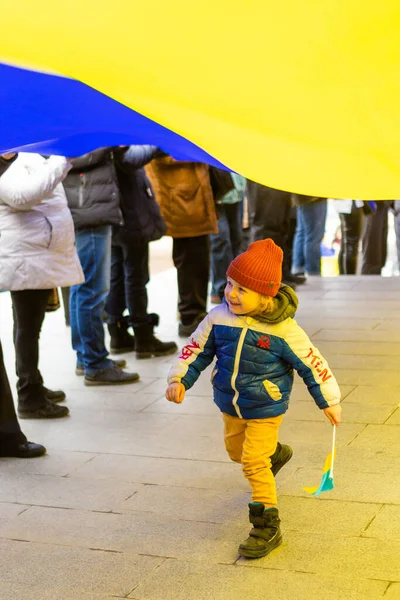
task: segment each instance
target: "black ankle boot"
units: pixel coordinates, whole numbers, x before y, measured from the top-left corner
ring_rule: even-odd
[[[113,354],[125,353],[126,352],[131,352],[135,350],[135,338],[128,332],[129,322],[129,317],[125,317],[116,323],[117,324],[108,325],[108,330],[111,337],[110,345],[110,349]]]
[[[145,324],[135,327],[134,326],[136,358],[139,359],[143,359],[160,356],[164,356],[175,353],[177,349],[177,346],[175,342],[162,342],[155,337],[153,333],[153,324]]]
[[[240,555],[249,558],[259,558],[265,556],[282,543],[282,537],[280,529],[280,522],[278,509],[274,507],[266,509],[263,503],[255,502],[249,503],[249,521],[253,524],[253,528],[250,532],[250,536],[244,543],[240,545],[238,551]]]
[[[270,458],[271,462],[271,472],[275,477],[282,467],[292,458],[293,452],[292,447],[285,445],[283,445],[278,442],[277,447],[274,453]]]

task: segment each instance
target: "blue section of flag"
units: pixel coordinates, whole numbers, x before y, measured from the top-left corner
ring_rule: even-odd
[[[98,147],[135,144],[149,144],[156,145],[177,159],[203,162],[224,168],[219,162],[193,143],[92,88],[76,80],[14,67],[0,63],[0,153],[11,150],[37,152],[45,155],[58,154],[70,157],[81,155]]]
[[[323,492],[331,491],[334,487],[334,481],[332,475],[331,477],[331,472],[330,470],[326,472],[323,475],[320,486],[311,494],[317,497]]]

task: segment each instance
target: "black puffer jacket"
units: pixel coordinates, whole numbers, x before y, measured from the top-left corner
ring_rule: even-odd
[[[73,167],[63,182],[74,223],[76,229],[81,229],[104,225],[121,225],[123,220],[120,204],[120,195],[118,187],[114,153],[115,148],[107,147],[83,155],[72,160]]]
[[[164,154],[157,147],[148,145],[134,145],[127,148],[117,150],[114,155],[124,223],[121,227],[114,227],[114,235],[131,245],[144,244],[161,238],[166,232],[166,226],[155,198],[150,182],[142,168],[154,158]]]

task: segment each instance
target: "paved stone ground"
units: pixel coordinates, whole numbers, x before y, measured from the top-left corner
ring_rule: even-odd
[[[338,431],[335,489],[319,499],[308,497],[301,487],[319,483],[324,459],[330,448],[331,426],[313,403],[300,379],[296,381],[291,407],[281,428],[281,439],[294,447],[294,458],[277,477],[284,544],[266,558],[256,561],[237,560],[237,544],[248,535],[247,508],[250,493],[237,465],[230,463],[223,447],[221,419],[212,402],[209,376],[206,372],[181,407],[169,404],[163,397],[170,359],[137,361],[127,354],[128,365],[141,373],[141,383],[117,388],[84,388],[82,380],[74,375],[74,358],[61,311],[47,316],[42,337],[42,370],[47,386],[67,391],[71,418],[53,422],[23,421],[23,426],[30,438],[48,446],[48,456],[34,460],[0,459],[0,598],[6,600],[105,600],[109,598],[140,600],[296,600],[319,598],[329,600],[400,599],[400,279],[347,277],[311,281],[299,291],[301,307],[297,316],[331,365],[342,387],[344,420]],[[162,271],[159,264],[150,286],[151,308],[161,313],[163,323],[158,332],[163,339],[177,338],[175,272],[171,269]],[[14,384],[9,296],[0,294],[0,330]]]

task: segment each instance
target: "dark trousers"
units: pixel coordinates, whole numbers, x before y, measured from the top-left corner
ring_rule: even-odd
[[[351,213],[347,214],[343,213],[339,214],[341,230],[341,244],[338,259],[340,275],[353,275],[357,273],[358,253],[362,232],[363,212],[361,208],[355,206],[354,200],[353,200]]]
[[[146,286],[149,281],[149,243],[133,245],[121,235],[117,234],[113,237],[111,255],[111,285],[105,308],[109,324],[114,324],[120,321],[126,308],[128,308],[132,326],[135,327],[149,323],[149,317],[147,312],[148,300]]]
[[[231,262],[240,252],[243,240],[242,231],[242,202],[231,204],[221,204],[217,206],[218,212],[218,234],[210,234],[211,258],[211,280],[212,286],[210,295],[223,297],[226,283],[226,272]]]
[[[290,193],[273,189],[259,184],[252,181],[248,181],[247,186],[247,191],[250,231],[250,242],[270,238],[283,250],[284,254],[283,270],[284,274],[290,274],[290,252],[288,252],[289,237],[291,226],[291,214],[292,202]]]
[[[4,363],[2,347],[0,342],[0,453],[5,450],[13,447],[17,445],[25,443],[27,439],[21,430],[16,415],[12,395]]]
[[[378,201],[376,212],[366,216],[364,220],[364,225],[362,237],[362,262],[361,275],[379,275],[386,262],[387,254],[388,220],[388,207],[385,201]]]
[[[183,325],[190,325],[205,315],[206,311],[210,262],[209,236],[207,235],[193,237],[179,238],[173,238],[173,260],[177,271],[178,289],[179,293],[178,308]]]
[[[11,292],[13,306],[14,326],[14,341],[16,357],[16,364],[18,400],[21,407],[32,409],[38,408],[44,404],[43,380],[38,367],[39,361],[39,338],[49,294],[49,290],[23,290]]]

